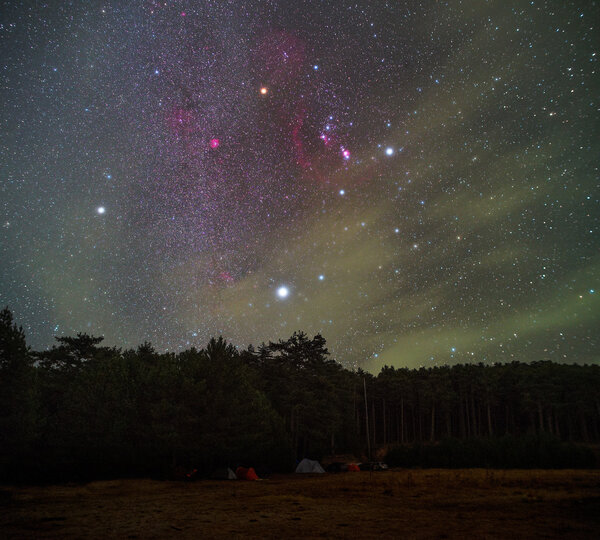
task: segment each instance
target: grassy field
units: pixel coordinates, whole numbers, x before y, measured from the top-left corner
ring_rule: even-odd
[[[168,482],[145,479],[102,481],[81,485],[64,485],[37,487],[1,486],[0,491],[0,537],[5,538],[413,538],[528,538],[600,538],[600,471],[564,470],[429,470],[392,471],[375,473],[363,472],[319,476],[279,475],[260,482],[222,481]]]

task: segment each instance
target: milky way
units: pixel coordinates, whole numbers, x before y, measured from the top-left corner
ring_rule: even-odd
[[[219,334],[240,347],[290,336],[296,330],[323,334],[335,359],[349,367],[426,366],[462,362],[532,361],[597,362],[599,318],[599,153],[598,2],[504,1],[423,2],[267,1],[163,1],[125,2],[5,2],[0,12],[1,62],[1,195],[2,223],[0,299],[13,310],[34,349],[50,346],[55,335],[104,334],[107,343],[129,348],[150,340],[157,349],[175,351],[203,344]]]

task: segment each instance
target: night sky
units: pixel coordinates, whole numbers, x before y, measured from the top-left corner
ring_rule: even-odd
[[[599,176],[600,150],[600,80],[598,76],[600,5],[591,1],[316,1],[119,1],[1,2],[0,12],[0,301],[11,308],[34,350],[51,346],[54,337],[82,332],[105,336],[105,344],[134,348],[147,339],[160,351],[200,347],[219,334],[240,347],[288,337],[296,330],[325,336],[333,358],[350,368],[361,367],[377,372],[382,365],[417,367],[463,362],[532,361],[597,362],[600,328]]]

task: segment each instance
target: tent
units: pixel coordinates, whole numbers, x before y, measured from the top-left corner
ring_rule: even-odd
[[[295,472],[298,473],[325,473],[324,469],[321,466],[318,461],[315,461],[304,458],[297,466]]]
[[[355,463],[352,463],[348,465],[348,471],[352,472],[356,472],[360,471],[360,469],[359,465]]]
[[[242,467],[237,467],[236,472],[237,478],[241,480],[259,480],[259,478],[255,471],[252,467],[248,468]]]
[[[210,477],[211,479],[226,480],[236,480],[237,478],[236,474],[229,468],[220,468],[222,469],[217,469],[212,473]]]

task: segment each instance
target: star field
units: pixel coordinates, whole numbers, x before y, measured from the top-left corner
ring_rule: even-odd
[[[600,9],[597,2],[502,2],[188,1],[146,1],[128,2],[6,2],[0,13],[1,61],[0,160],[1,188],[0,301],[11,308],[34,349],[50,346],[53,336],[89,332],[121,347],[134,347],[147,339],[160,351],[199,347],[218,334],[240,346],[287,337],[297,330],[324,335],[334,358],[349,367],[414,366],[462,362],[531,361],[597,362],[599,318],[599,129],[598,24]]]

